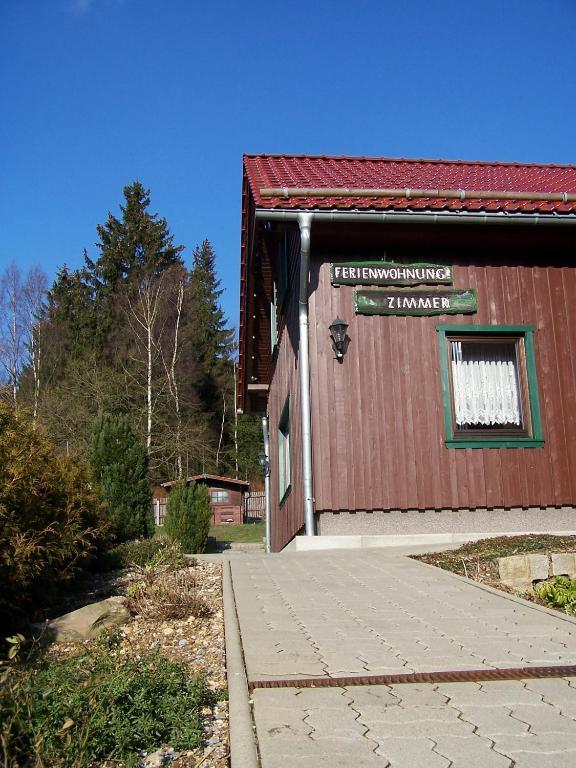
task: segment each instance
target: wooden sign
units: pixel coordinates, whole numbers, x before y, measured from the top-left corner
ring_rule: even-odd
[[[408,286],[422,284],[452,284],[452,267],[425,263],[403,264],[377,261],[375,262],[356,262],[334,263],[330,264],[331,282],[335,285],[391,285]]]
[[[355,312],[359,314],[370,315],[408,315],[421,316],[447,314],[458,314],[473,313],[477,311],[477,301],[475,289],[447,289],[433,290],[427,289],[405,290],[392,288],[387,290],[373,289],[356,289],[353,295]]]

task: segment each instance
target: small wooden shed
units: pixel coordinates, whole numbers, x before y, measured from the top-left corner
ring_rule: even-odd
[[[243,524],[244,496],[249,492],[250,486],[249,482],[229,477],[205,474],[191,476],[186,479],[187,484],[194,482],[206,485],[208,489],[212,511],[212,520],[215,525],[232,523],[237,524]],[[171,487],[179,481],[169,481],[161,485],[169,493]]]

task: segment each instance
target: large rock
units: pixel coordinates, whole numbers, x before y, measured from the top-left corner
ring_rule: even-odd
[[[540,555],[528,554],[498,558],[498,563],[500,580],[505,584],[513,588],[525,589],[528,588],[536,581],[546,580],[548,576],[549,565],[547,555]]]
[[[570,577],[572,580],[576,578],[576,552],[567,552],[565,553],[552,554],[552,573],[554,576],[561,575]]]
[[[130,618],[130,613],[125,606],[121,597],[112,597],[107,599],[88,605],[57,618],[42,626],[48,637],[55,642],[88,640],[97,637],[101,631],[120,626],[126,623]]]

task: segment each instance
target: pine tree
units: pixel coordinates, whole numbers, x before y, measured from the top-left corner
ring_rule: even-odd
[[[205,552],[212,514],[209,499],[208,491],[205,485],[193,483],[187,485],[182,481],[173,486],[168,498],[166,515],[164,523],[164,531],[171,538],[180,542],[184,552],[193,554]]]
[[[108,507],[108,517],[118,541],[151,536],[154,529],[151,506],[151,497],[147,477],[148,459],[146,450],[133,431],[126,416],[103,413],[96,419],[93,430],[91,462],[95,478],[99,481],[103,497]]]
[[[186,339],[188,351],[189,378],[194,386],[203,409],[209,418],[209,425],[212,438],[217,447],[220,433],[223,412],[227,411],[228,417],[232,412],[232,404],[229,396],[231,373],[231,356],[233,348],[233,336],[219,302],[220,297],[223,292],[216,274],[215,255],[212,246],[207,239],[193,251],[193,263],[187,295],[187,308],[188,323],[183,335]],[[211,453],[215,456],[215,450]]]

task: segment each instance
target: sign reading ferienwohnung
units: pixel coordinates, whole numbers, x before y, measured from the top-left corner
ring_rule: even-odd
[[[452,284],[453,279],[451,266],[437,265],[424,263],[404,264],[389,262],[346,262],[330,264],[331,284],[336,285],[389,285],[408,286],[422,284]]]

